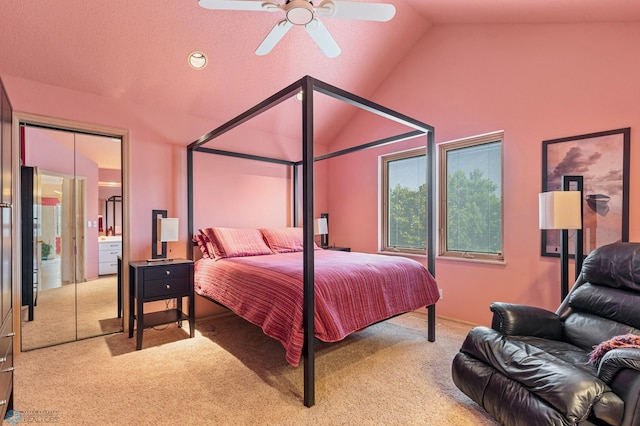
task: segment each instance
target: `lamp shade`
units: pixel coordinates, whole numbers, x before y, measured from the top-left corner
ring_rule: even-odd
[[[158,218],[158,235],[159,241],[164,242],[178,241],[178,230],[179,218]]]
[[[319,218],[314,220],[314,234],[317,235],[321,235],[328,234],[328,226],[327,219],[325,218]]]
[[[539,194],[539,229],[582,229],[582,224],[581,191],[552,191]]]

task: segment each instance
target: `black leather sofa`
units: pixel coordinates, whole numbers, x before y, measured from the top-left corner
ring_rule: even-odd
[[[492,303],[490,308],[493,313],[492,328],[479,326],[470,331],[452,363],[452,378],[457,387],[482,407],[500,423],[506,425],[640,425],[640,349],[626,347],[609,350],[596,365],[589,363],[589,354],[596,346],[617,336],[628,334],[640,335],[640,243],[616,243],[595,249],[585,260],[579,277],[567,297],[555,312],[529,306],[504,303]]]

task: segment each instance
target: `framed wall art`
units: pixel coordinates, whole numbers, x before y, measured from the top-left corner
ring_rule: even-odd
[[[629,178],[630,156],[630,127],[613,130],[543,141],[542,148],[542,192],[562,190],[561,179],[563,175],[584,176],[583,206],[584,256],[596,248],[609,243],[629,240]],[[541,256],[560,256],[560,230],[541,230]],[[569,245],[571,256],[575,255],[574,231],[569,231],[570,238]]]

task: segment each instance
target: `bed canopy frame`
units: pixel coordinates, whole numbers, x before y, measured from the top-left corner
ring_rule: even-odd
[[[426,135],[427,175],[427,269],[435,278],[435,235],[434,231],[435,215],[434,193],[435,179],[434,127],[426,124],[309,76],[305,76],[224,124],[202,136],[187,146],[188,198],[188,226],[190,241],[194,239],[194,201],[193,152],[200,152],[279,164],[292,168],[293,194],[293,225],[298,226],[300,221],[298,210],[299,168],[302,168],[303,269],[303,317],[304,341],[302,354],[304,367],[304,405],[311,408],[315,403],[315,370],[314,289],[314,228],[304,224],[312,224],[314,219],[314,170],[313,163],[362,150]],[[236,127],[301,92],[305,94],[301,102],[302,114],[302,158],[298,161],[293,161],[205,147],[203,145],[217,138]],[[404,133],[314,157],[313,113],[314,103],[314,92],[318,92],[413,129]],[[435,342],[435,304],[427,306],[428,314],[428,341]],[[188,248],[187,252],[192,256],[192,251]]]

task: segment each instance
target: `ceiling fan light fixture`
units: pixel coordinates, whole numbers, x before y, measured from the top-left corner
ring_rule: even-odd
[[[341,51],[338,45],[322,22],[318,18],[324,17],[365,21],[384,22],[388,21],[394,17],[396,10],[392,4],[383,3],[362,0],[244,0],[198,0],[198,4],[205,9],[219,10],[277,12],[284,13],[284,19],[280,18],[255,51],[258,56],[267,55],[280,41],[293,26],[303,26],[308,34],[324,54],[329,58],[336,58]]]
[[[304,26],[313,20],[314,16],[314,10],[313,6],[310,1],[306,0],[290,0],[285,4],[286,14],[286,19],[291,23],[295,25],[300,25]]]
[[[195,69],[201,69],[205,67],[207,63],[207,57],[202,52],[198,51],[194,51],[189,54],[188,58],[188,62],[191,67]]]

